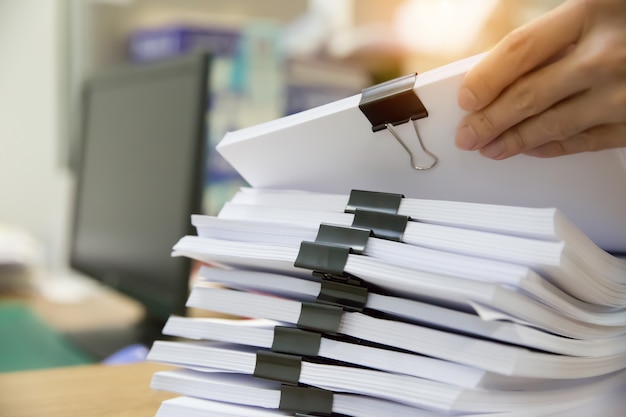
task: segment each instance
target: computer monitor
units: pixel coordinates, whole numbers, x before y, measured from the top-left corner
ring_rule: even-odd
[[[172,247],[180,237],[192,232],[189,215],[201,212],[205,150],[208,66],[209,56],[194,55],[162,63],[127,67],[96,76],[87,83],[85,89],[81,150],[77,171],[77,186],[75,196],[73,230],[70,247],[70,262],[72,268],[138,301],[145,306],[146,318],[159,330],[170,314],[183,314],[189,287],[190,261],[186,258],[170,256]]]

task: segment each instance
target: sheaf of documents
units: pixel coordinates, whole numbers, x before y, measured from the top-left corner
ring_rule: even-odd
[[[409,155],[387,129],[373,133],[371,124],[358,107],[361,96],[357,95],[300,113],[241,130],[227,133],[217,148],[229,163],[255,188],[280,188],[346,194],[355,189],[401,193],[409,197],[500,204],[529,207],[556,207],[605,250],[626,253],[626,149],[616,149],[545,159],[520,155],[504,161],[493,161],[474,152],[461,151],[454,146],[455,131],[464,114],[457,104],[457,93],[464,74],[482,55],[477,55],[418,75],[413,89],[428,111],[428,116],[415,121],[426,148],[440,159],[432,169],[417,171],[411,165]],[[406,143],[417,147],[417,139],[411,123],[395,126]]]

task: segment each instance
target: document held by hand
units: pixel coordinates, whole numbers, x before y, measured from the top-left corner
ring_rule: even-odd
[[[607,251],[626,252],[626,150],[618,149],[546,159],[522,155],[503,161],[493,161],[478,154],[457,149],[454,144],[455,131],[464,114],[455,100],[464,73],[480,59],[478,55],[417,75],[411,93],[419,99],[428,115],[416,108],[415,120],[406,122],[405,106],[413,106],[412,101],[400,101],[399,122],[387,120],[391,127],[386,129],[376,120],[370,121],[362,107],[367,92],[300,113],[226,134],[217,149],[234,168],[255,188],[276,188],[347,194],[354,188],[399,193],[415,198],[449,200],[530,207],[554,207],[560,210],[600,246]],[[427,166],[434,160],[423,149],[432,153],[439,160],[431,169],[416,170],[413,165]],[[383,97],[381,107],[385,109],[395,106],[393,100],[385,101]],[[401,100],[406,100],[406,91],[400,91]],[[423,143],[424,149],[420,147],[416,130]],[[373,91],[374,95],[384,96],[385,92]],[[412,164],[408,150],[416,157]],[[394,132],[402,139],[403,144],[393,136]],[[398,91],[392,84],[390,94]]]

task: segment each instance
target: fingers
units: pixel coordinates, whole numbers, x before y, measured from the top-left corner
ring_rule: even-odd
[[[480,149],[481,154],[487,157],[500,160],[544,145],[551,142],[562,142],[600,125],[624,123],[626,117],[620,112],[618,108],[607,103],[610,87],[590,90],[572,97],[552,107],[536,116],[529,118],[507,130],[496,139]]]
[[[566,98],[589,88],[590,82],[581,72],[575,69],[575,55],[571,54],[560,60],[527,75],[518,80],[501,94],[496,100],[486,107],[479,111],[468,115],[461,123],[455,139],[456,146],[465,150],[473,150],[481,148],[497,137],[509,128],[528,118],[538,114]]]
[[[458,98],[460,106],[471,112],[460,124],[454,141],[460,149],[479,150],[484,156],[495,159],[504,159],[520,153],[545,157],[617,147],[626,147],[626,42],[626,26],[622,23],[626,12],[626,4],[621,0],[569,0],[551,12],[509,35],[466,75]]]
[[[584,22],[584,9],[576,2],[566,2],[549,13],[513,32],[506,37],[484,58],[471,70],[465,76],[458,98],[459,105],[465,110],[474,111],[483,108],[494,100],[504,89],[521,76],[533,69],[544,64],[552,58],[565,50],[579,38]]]
[[[543,145],[525,152],[528,155],[536,157],[548,158],[584,152],[595,151],[605,149],[626,147],[626,124],[608,125],[598,126],[576,135],[564,141],[557,141],[549,142]]]

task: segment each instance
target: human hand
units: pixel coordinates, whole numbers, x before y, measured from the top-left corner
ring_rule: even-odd
[[[454,142],[461,150],[478,150],[486,157],[501,160],[521,153],[541,157],[550,157],[626,146],[626,0],[569,0],[550,12],[509,34],[471,70],[465,76],[458,98],[460,107],[471,112],[460,123]]]

